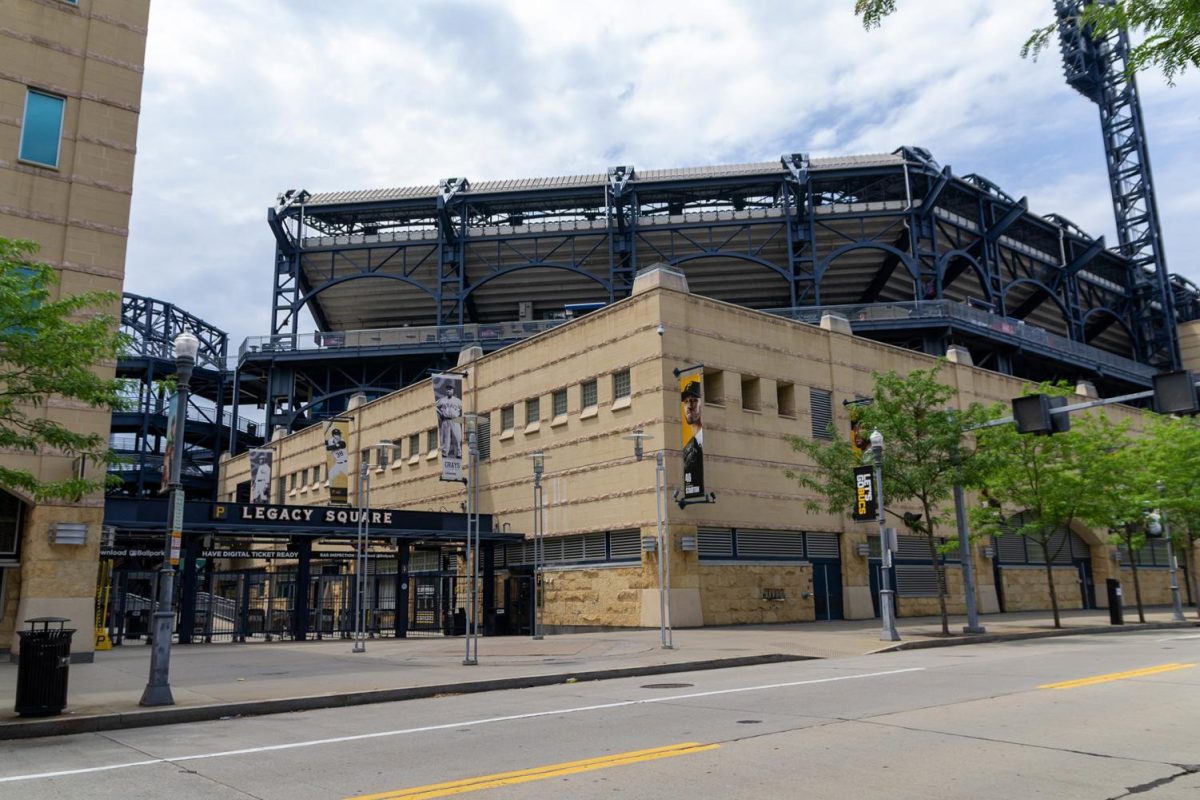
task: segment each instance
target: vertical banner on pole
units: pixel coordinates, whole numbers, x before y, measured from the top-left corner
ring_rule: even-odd
[[[433,375],[431,381],[434,394],[434,403],[437,416],[439,444],[442,468],[441,481],[463,481],[462,464],[463,423],[462,376],[458,374],[444,373]]]
[[[273,451],[269,449],[250,449],[249,454],[249,459],[251,475],[251,485],[249,503],[254,504],[270,504],[273,466]]]
[[[326,470],[330,488],[330,504],[348,504],[348,478],[349,472],[347,440],[350,420],[344,419],[331,419],[324,423],[324,435],[327,458]]]
[[[857,521],[868,521],[877,519],[878,514],[877,501],[877,495],[874,482],[874,470],[871,465],[854,467],[855,499],[855,505],[852,511],[852,518]]]
[[[681,421],[682,433],[684,498],[703,497],[705,493],[703,469],[703,427],[702,422],[703,400],[703,369],[699,368],[678,374],[681,402]]]
[[[166,443],[161,472],[162,478],[159,490],[160,495],[166,493],[172,480],[172,469],[175,444],[175,437],[176,419],[179,412],[178,407],[179,394],[175,393],[168,399],[168,414]]]

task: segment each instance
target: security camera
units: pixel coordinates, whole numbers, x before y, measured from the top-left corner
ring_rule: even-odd
[[[659,336],[663,336],[665,332],[665,327],[661,324],[659,324],[656,329],[657,333]]]

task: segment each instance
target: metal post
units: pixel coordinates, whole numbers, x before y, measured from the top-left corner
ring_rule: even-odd
[[[665,467],[663,450],[656,452],[656,485],[655,490],[657,525],[657,539],[659,576],[660,615],[660,631],[661,645],[663,649],[673,649],[673,642],[671,622],[670,581],[670,547],[664,524],[665,490]]]
[[[467,526],[467,544],[466,557],[470,579],[466,617],[464,665],[478,665],[478,619],[476,614],[479,551],[478,530],[478,499],[477,495],[478,473],[477,440],[477,419],[473,413],[466,417],[468,447]]]
[[[960,550],[960,558],[967,616],[967,624],[963,629],[963,633],[980,634],[986,633],[986,628],[979,623],[974,577],[973,554],[971,548],[966,513],[963,487],[956,482],[953,491]]]
[[[360,468],[357,497],[359,513],[356,541],[357,546],[355,576],[355,631],[352,652],[357,653],[365,652],[365,579],[367,524],[369,501],[369,459],[362,456]]]
[[[1166,540],[1170,574],[1170,586],[1172,598],[1174,621],[1186,621],[1182,605],[1180,590],[1177,579],[1177,565],[1173,549],[1173,545],[1168,526],[1167,512],[1165,504],[1161,510],[1161,519],[1163,535]],[[1164,482],[1158,482],[1157,487],[1160,497],[1164,499],[1166,488]]]
[[[544,469],[544,453],[538,452],[531,455],[534,466],[534,516],[534,622],[533,639],[540,640],[544,638],[543,621],[544,587],[544,559],[542,477]]]
[[[157,602],[153,617],[153,639],[149,677],[140,702],[142,706],[174,705],[174,701],[169,682],[170,651],[175,617],[173,603],[174,567],[178,562],[182,540],[182,527],[184,512],[184,493],[181,480],[188,395],[199,341],[191,332],[184,330],[175,340],[175,354],[177,370],[177,390],[169,487],[170,491],[163,563],[159,573]]]
[[[883,560],[881,575],[880,602],[882,620],[881,641],[899,641],[900,637],[895,626],[892,583],[893,555],[885,523],[885,507],[882,478],[883,436],[877,429],[872,432],[870,439],[874,456],[877,499],[878,521]]]

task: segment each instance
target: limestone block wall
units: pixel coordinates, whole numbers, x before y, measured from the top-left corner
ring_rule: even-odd
[[[1006,611],[1046,610],[1052,607],[1044,566],[1040,565],[1032,566],[1006,566],[1001,568],[1003,597]],[[1059,609],[1082,608],[1082,603],[1077,569],[1072,566],[1053,567],[1053,577]]]
[[[1139,568],[1138,575],[1143,605],[1147,606],[1158,605],[1169,605],[1172,601],[1170,586],[1170,574],[1168,569],[1160,568]],[[1136,606],[1136,599],[1134,582],[1132,569],[1123,566],[1119,577],[1122,586],[1125,606],[1130,607]],[[1186,597],[1186,592],[1180,582],[1181,597]]]
[[[702,612],[704,625],[756,624],[813,621],[815,617],[815,608],[812,590],[812,569],[810,564],[729,564],[700,565],[698,572]],[[774,590],[782,590],[781,598]]]
[[[545,573],[545,597],[544,623],[550,626],[635,627],[640,624],[640,598],[642,589],[656,586],[653,579],[641,566],[621,567],[604,567],[564,570],[550,570]]]

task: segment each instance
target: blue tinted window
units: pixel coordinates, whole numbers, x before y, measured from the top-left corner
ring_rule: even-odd
[[[19,159],[53,167],[58,167],[60,145],[65,99],[31,90],[27,94],[25,117],[22,130]]]

